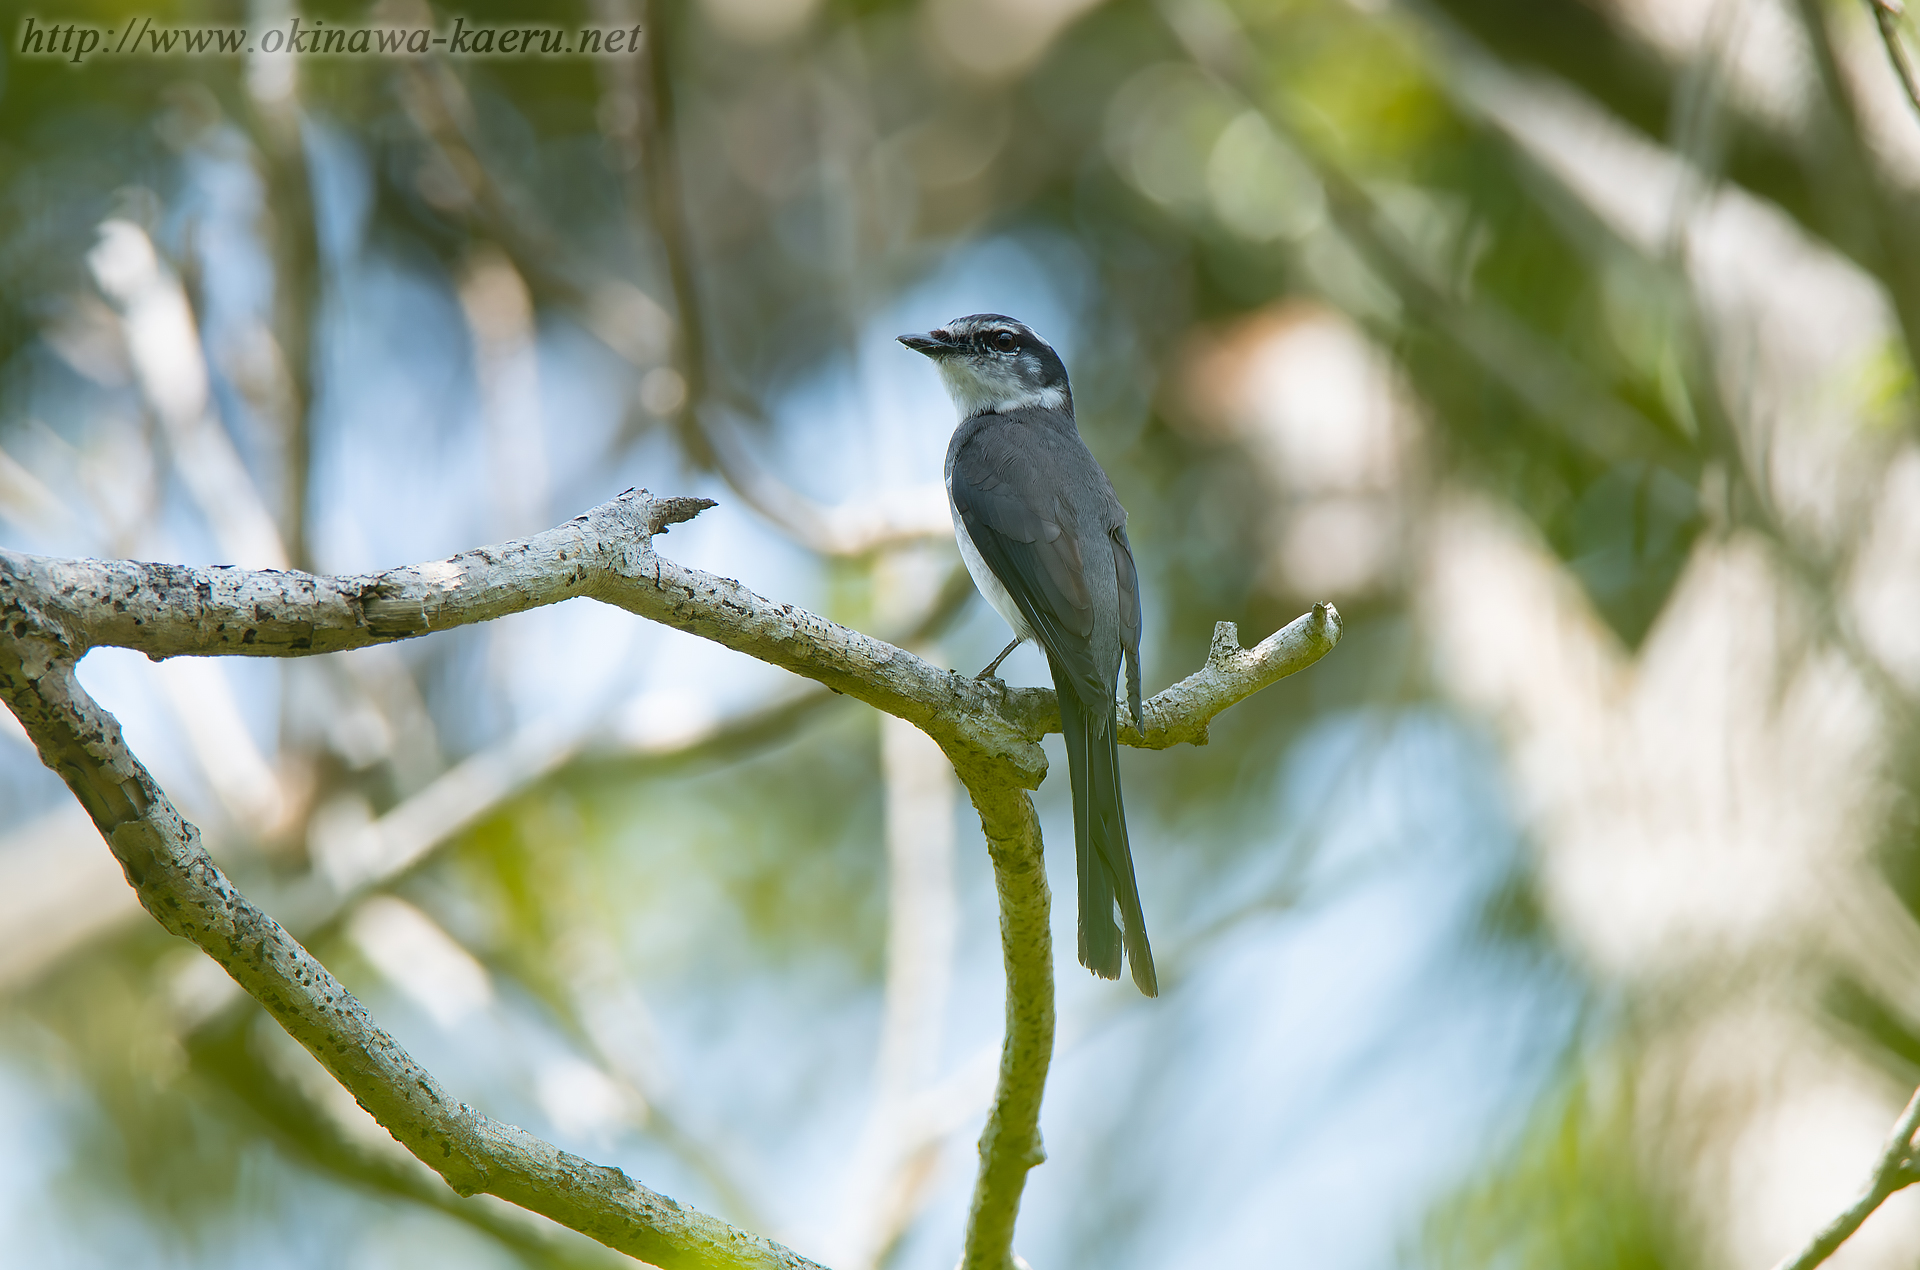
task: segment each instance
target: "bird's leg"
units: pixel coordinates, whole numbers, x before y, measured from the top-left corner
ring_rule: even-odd
[[[1004,659],[1020,645],[1020,639],[1016,638],[1000,652],[989,665],[975,676],[976,680],[982,680],[994,677],[994,672]]]

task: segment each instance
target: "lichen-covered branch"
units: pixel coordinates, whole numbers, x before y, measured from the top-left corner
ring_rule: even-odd
[[[1217,622],[1206,661],[1201,669],[1142,702],[1143,727],[1130,719],[1123,705],[1117,708],[1121,743],[1139,748],[1164,749],[1179,744],[1207,745],[1209,721],[1236,703],[1316,662],[1339,642],[1343,620],[1332,604],[1322,603],[1248,650],[1241,648],[1235,623]],[[1052,688],[1008,689],[1005,713],[1036,734],[1060,731],[1057,702]]]
[[[364,1007],[274,919],[259,910],[235,888],[202,847],[197,829],[180,817],[152,776],[125,746],[117,721],[89,697],[75,677],[75,648],[16,592],[0,592],[0,695],[23,724],[47,765],[61,775],[106,840],[143,905],[164,928],[200,946],[331,1072],[390,1133],[463,1195],[492,1193],[654,1264],[670,1268],[802,1268],[816,1264],[773,1242],[683,1206],[640,1185],[618,1169],[595,1165],[459,1102],[374,1022]]]
[[[405,639],[580,596],[596,598],[804,675],[936,734],[947,733],[969,753],[1015,765],[1031,789],[1047,770],[1036,735],[1025,735],[996,709],[994,687],[932,666],[902,649],[654,553],[651,536],[711,505],[706,499],[657,498],[635,489],[555,529],[437,561],[365,575],[325,577],[290,571],[196,568],[139,562],[56,559],[0,550],[0,603],[11,593],[30,598],[80,652],[103,645],[133,648],[157,659],[179,655],[309,655]]]
[[[365,647],[493,618],[586,594],[607,570],[624,566],[628,551],[651,555],[651,537],[713,505],[706,499],[654,499],[644,491],[630,491],[561,527],[525,538],[436,561],[364,575],[322,576],[288,570],[182,566],[134,561],[42,557],[0,549],[0,586],[29,597],[80,653],[96,646],[129,647],[157,660],[179,655],[297,656]]]
[[[983,827],[995,875],[1006,983],[1005,1032],[994,1099],[979,1142],[980,1167],[966,1233],[961,1270],[1012,1270],[1012,1240],[1026,1174],[1046,1158],[1037,1123],[1053,1048],[1055,1011],[1049,912],[1050,898],[1037,815],[1026,790],[976,779],[966,782]]]
[[[996,874],[1007,982],[1007,1028],[995,1101],[980,1143],[981,1168],[965,1246],[968,1270],[1006,1270],[1025,1174],[1043,1158],[1037,1124],[1055,1031],[1049,904],[1039,826],[1028,794],[1047,772],[1040,737],[1060,727],[1054,693],[977,680],[932,666],[908,651],[658,555],[651,539],[712,504],[630,491],[548,532],[437,561],[360,576],[47,558],[0,550],[0,693],[99,826],[147,909],[167,928],[206,949],[358,1098],[384,1126],[464,1194],[488,1191],[662,1266],[811,1266],[786,1249],[701,1215],[450,1099],[283,928],[236,892],[122,741],[116,723],[78,687],[75,663],[92,646],[126,646],[158,659],[181,655],[301,656],[390,642],[580,596],[597,599],[793,671],[920,727],[943,748],[979,812]],[[1324,604],[1246,651],[1231,623],[1219,623],[1204,667],[1145,702],[1138,722],[1116,707],[1127,744],[1152,748],[1206,743],[1208,721],[1233,704],[1324,656],[1342,633],[1338,612]]]
[[[1049,919],[1050,900],[1038,821],[1029,795],[1004,771],[970,762],[967,755],[948,751],[979,815],[995,873],[1006,984],[1006,1026],[994,1100],[979,1142],[980,1166],[968,1222],[962,1270],[1013,1270],[1012,1239],[1027,1172],[1046,1159],[1038,1122],[1054,1037],[1054,987]],[[1180,743],[1206,744],[1208,722],[1228,707],[1317,660],[1338,642],[1342,627],[1336,609],[1324,603],[1248,651],[1240,648],[1234,623],[1218,623],[1207,661],[1200,671],[1142,703],[1146,731],[1124,728],[1120,739],[1129,744],[1161,749]],[[1059,731],[1057,704],[1051,691],[1009,690],[1006,707],[1033,731]]]
[[[200,568],[132,561],[48,558],[0,549],[0,596],[27,596],[80,654],[94,646],[127,647],[157,659],[181,655],[299,656],[392,642],[582,596],[596,598],[791,670],[910,722],[987,760],[1013,763],[1031,789],[1045,774],[1045,761],[1034,741],[1060,726],[1052,689],[1007,687],[936,668],[905,650],[656,554],[651,537],[713,505],[705,499],[658,498],[634,489],[553,530],[441,560],[368,574],[325,577],[295,571]],[[1241,699],[1313,663],[1338,643],[1339,613],[1324,603],[1249,650],[1240,650],[1232,623],[1220,623],[1203,669],[1142,703],[1146,729],[1122,728],[1122,742],[1151,749],[1205,741],[1208,720]]]
[[[1915,1137],[1920,1131],[1920,1090],[1916,1090],[1893,1129],[1873,1173],[1855,1202],[1813,1237],[1801,1251],[1779,1263],[1775,1270],[1812,1270],[1826,1261],[1890,1195],[1920,1181],[1920,1146],[1916,1146]]]

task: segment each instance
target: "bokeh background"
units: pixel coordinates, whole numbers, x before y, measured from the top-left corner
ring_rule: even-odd
[[[1847,1203],[1920,1071],[1920,403],[1920,129],[1864,3],[1839,0],[750,0],[460,8],[468,21],[648,26],[638,57],[21,59],[12,0],[0,60],[0,544],[30,551],[358,572],[546,528],[633,485],[719,500],[661,549],[971,673],[1006,637],[959,570],[937,481],[952,414],[930,368],[891,337],[982,309],[1027,319],[1065,355],[1084,433],[1127,505],[1146,598],[1149,693],[1198,668],[1217,620],[1252,642],[1323,598],[1347,619],[1337,652],[1216,721],[1210,746],[1122,758],[1163,999],[1087,978],[1061,951],[1061,1036],[1016,1247],[1036,1267],[1765,1267]],[[88,656],[80,674],[245,889],[295,930],[460,1097],[846,1270],[953,1265],[999,1041],[1001,977],[989,870],[971,809],[919,734],[777,671],[584,600],[399,646],[295,663]],[[204,958],[146,920],[79,808],[0,716],[0,1245],[9,1264],[55,1267],[597,1267],[618,1257],[503,1204],[461,1201],[395,1145]],[[52,21],[286,24],[290,0],[62,7]],[[1910,1267],[1920,1255],[1920,1205],[1905,1195],[1873,1219],[1835,1264]],[[452,9],[302,5],[304,23],[448,24]],[[1039,791],[1058,898],[1073,892],[1064,778]],[[1071,901],[1055,904],[1056,947],[1073,948]],[[1046,682],[1028,649],[1003,674]]]

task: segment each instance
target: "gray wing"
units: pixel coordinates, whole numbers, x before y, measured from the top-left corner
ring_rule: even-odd
[[[1006,416],[984,416],[951,457],[950,494],[975,547],[1027,619],[1048,654],[1068,672],[1079,696],[1093,706],[1110,699],[1112,670],[1102,686],[1093,648],[1094,612],[1073,505],[1060,491],[1066,483],[1093,480],[1104,486],[1106,479],[1083,446],[1069,444],[1055,430]],[[1095,526],[1093,542],[1099,543],[1107,527]],[[1100,559],[1094,567],[1114,567]]]

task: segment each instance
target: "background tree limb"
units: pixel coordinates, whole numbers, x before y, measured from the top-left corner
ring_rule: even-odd
[[[1780,1262],[1775,1270],[1809,1270],[1825,1262],[1890,1195],[1920,1180],[1920,1160],[1916,1160],[1915,1133],[1920,1130],[1920,1090],[1916,1090],[1896,1124],[1872,1175],[1854,1203],[1820,1230],[1800,1252]]]

